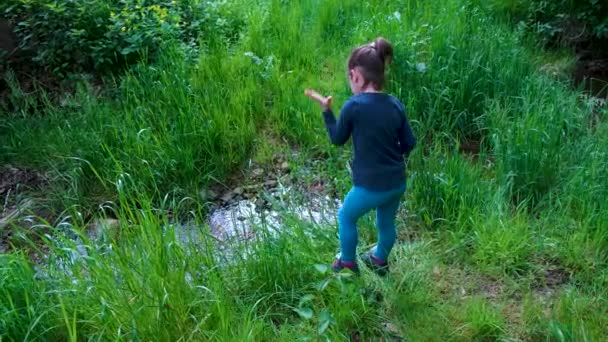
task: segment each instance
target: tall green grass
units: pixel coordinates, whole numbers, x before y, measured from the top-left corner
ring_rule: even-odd
[[[4,161],[51,171],[58,192],[48,195],[69,209],[63,224],[47,224],[31,230],[14,226],[13,243],[40,246],[38,252],[65,261],[34,266],[23,250],[0,256],[0,334],[11,340],[51,339],[210,340],[388,339],[393,333],[411,340],[604,340],[607,334],[608,235],[606,109],[594,107],[562,81],[539,71],[547,56],[472,1],[313,1],[239,1],[235,7],[246,24],[238,42],[209,44],[195,60],[168,41],[157,64],[138,66],[99,96],[86,84],[60,104],[50,104],[34,115],[3,114],[1,153]],[[420,143],[408,162],[409,187],[398,222],[400,235],[416,241],[401,241],[394,251],[392,277],[382,281],[365,272],[361,279],[330,274],[322,265],[330,261],[337,247],[335,227],[305,224],[284,213],[288,223],[277,236],[262,234],[256,243],[234,246],[248,251],[250,257],[223,262],[205,225],[204,208],[194,199],[200,190],[243,169],[250,158],[292,148],[300,152],[293,159],[295,178],[328,177],[342,195],[349,187],[348,173],[343,167],[349,155],[330,146],[317,108],[301,95],[307,86],[335,96],[338,105],[349,97],[344,63],[351,48],[381,35],[395,44],[396,58],[390,69],[389,91],[404,102]],[[97,248],[88,241],[87,257],[65,264],[77,244],[68,236],[86,229],[83,212],[107,201],[122,225]],[[197,243],[185,243],[176,237],[167,212],[188,213],[203,238]],[[362,220],[360,230],[365,247],[374,240],[373,220]],[[480,143],[477,157],[459,151],[460,145]],[[41,236],[31,244],[32,232]]]
[[[533,65],[525,57],[525,50],[517,45],[517,38],[503,28],[489,32],[487,16],[453,1],[436,8],[429,5],[413,11],[414,1],[389,5],[380,1],[362,5],[352,2],[295,2],[287,5],[277,1],[263,2],[260,9],[249,9],[243,4],[242,15],[248,18],[248,25],[241,42],[234,45],[214,44],[196,60],[190,60],[169,42],[157,65],[139,67],[120,81],[110,99],[93,97],[86,88],[59,106],[48,106],[32,126],[32,118],[15,117],[6,123],[10,143],[5,146],[6,153],[16,160],[44,167],[51,165],[62,173],[71,174],[69,189],[82,189],[74,195],[76,202],[94,189],[108,196],[116,192],[108,188],[123,173],[128,173],[150,191],[158,186],[162,192],[173,191],[191,195],[215,178],[221,179],[239,168],[250,153],[257,132],[267,129],[287,138],[290,142],[308,148],[327,150],[328,146],[315,109],[301,94],[304,86],[312,86],[336,96],[339,104],[347,98],[344,63],[351,48],[381,34],[387,36],[395,45],[398,57],[391,71],[392,82],[389,90],[406,102],[421,136],[433,138],[442,132],[467,137],[483,137],[485,128],[483,122],[485,103],[496,96],[508,96],[522,87]],[[426,71],[417,71],[417,63],[424,63]],[[511,49],[501,49],[507,43]]]

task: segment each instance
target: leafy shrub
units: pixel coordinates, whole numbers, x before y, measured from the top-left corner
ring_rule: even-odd
[[[231,5],[227,1],[211,0],[192,0],[174,1],[152,0],[97,0],[75,1],[41,0],[10,0],[0,4],[0,12],[13,23],[22,54],[35,66],[60,74],[68,72],[93,71],[106,71],[138,61],[142,58],[154,58],[158,53],[164,40],[179,40],[184,48],[197,51],[199,36],[211,41],[215,37],[229,38],[235,37],[242,23],[232,13]]]
[[[575,40],[586,39],[597,40],[608,39],[608,2],[600,0],[558,0],[554,1],[540,0],[496,0],[495,4],[500,8],[509,12],[526,27],[543,35],[548,42],[553,42],[559,40]]]

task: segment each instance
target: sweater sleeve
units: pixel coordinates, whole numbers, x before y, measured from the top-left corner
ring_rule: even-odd
[[[347,142],[351,135],[353,130],[353,120],[355,113],[355,104],[353,101],[349,101],[341,108],[340,116],[337,121],[332,110],[324,111],[323,114],[325,124],[331,142],[336,145],[343,145]]]
[[[403,117],[402,123],[399,129],[398,137],[402,155],[403,153],[407,157],[412,151],[416,144],[416,139],[410,125],[406,115],[404,106],[402,106],[402,111]]]

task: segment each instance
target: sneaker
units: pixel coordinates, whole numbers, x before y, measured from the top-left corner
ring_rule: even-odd
[[[389,266],[388,262],[380,260],[374,256],[371,251],[369,251],[359,255],[364,264],[374,272],[380,276],[384,276],[388,274],[389,270]]]
[[[344,270],[344,269],[348,269],[352,271],[354,273],[358,275],[360,272],[358,266],[356,262],[345,262],[343,261],[339,258],[338,257],[332,265],[332,270],[333,268],[334,272],[338,273]]]

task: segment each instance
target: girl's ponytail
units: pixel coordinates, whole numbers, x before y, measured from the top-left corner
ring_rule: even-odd
[[[391,63],[393,59],[393,48],[391,44],[387,40],[382,37],[378,37],[372,44],[382,62],[386,65]]]

